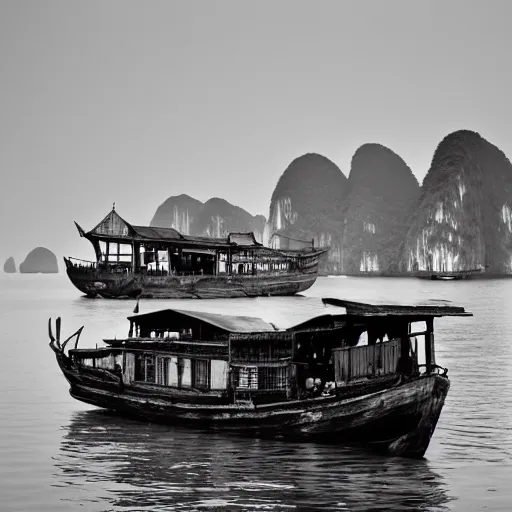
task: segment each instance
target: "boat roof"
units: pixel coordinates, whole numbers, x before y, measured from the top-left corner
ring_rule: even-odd
[[[238,332],[242,333],[259,332],[274,332],[278,329],[272,324],[258,317],[248,316],[240,316],[228,315],[198,311],[174,309],[170,308],[127,317],[130,321],[134,321],[138,323],[155,322],[173,315],[191,318],[201,321],[229,332]]]
[[[369,301],[361,302],[351,301],[339,298],[322,298],[323,304],[342,307],[346,309],[348,315],[361,316],[416,316],[435,317],[448,316],[473,316],[472,313],[465,311],[464,307],[455,305],[451,301],[439,299],[432,299],[411,301],[407,303],[403,303],[387,300],[374,299]]]
[[[191,318],[231,333],[281,332],[319,327],[326,328],[335,326],[337,321],[343,321],[350,316],[382,317],[387,316],[393,317],[400,316],[412,318],[450,316],[473,316],[462,307],[451,305],[450,301],[436,300],[431,300],[410,304],[391,303],[390,301],[355,302],[337,298],[324,298],[320,299],[304,298],[307,302],[303,311],[299,311],[295,302],[287,315],[282,316],[276,321],[268,321],[256,316],[236,315],[229,315],[203,311],[168,308],[129,316],[128,320],[141,324],[150,325],[154,328],[168,328],[169,317],[174,317],[176,321],[175,325],[178,329],[181,322]],[[324,306],[319,308],[318,303]]]
[[[212,247],[229,247],[233,245],[247,247],[263,247],[263,245],[257,241],[253,232],[235,232],[231,233],[225,238],[217,238],[185,235],[173,228],[167,227],[145,226],[132,225],[122,218],[114,208],[91,230],[86,232],[75,222],[81,236],[88,238],[111,239],[120,240],[125,239],[130,241],[134,240],[142,242],[178,242],[182,245],[187,246],[193,246],[198,245]]]

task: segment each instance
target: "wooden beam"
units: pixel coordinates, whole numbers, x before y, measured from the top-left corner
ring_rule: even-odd
[[[426,366],[426,370],[427,374],[430,374],[432,370],[432,365],[435,364],[434,345],[433,320],[433,318],[426,318],[427,328],[427,332],[425,336],[425,350]]]

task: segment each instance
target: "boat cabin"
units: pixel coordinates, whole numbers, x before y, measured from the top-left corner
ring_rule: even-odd
[[[283,273],[301,271],[316,263],[318,259],[318,253],[313,246],[299,251],[288,251],[288,254],[265,247],[258,241],[253,233],[230,233],[224,238],[196,237],[183,234],[172,228],[168,228],[132,225],[125,221],[114,209],[91,231],[86,232],[75,222],[81,237],[88,239],[93,245],[96,255],[96,262],[89,262],[73,258],[66,258],[66,265],[76,272],[85,272],[98,271],[111,273],[144,274],[152,276],[225,275],[252,275],[270,273]]]
[[[76,349],[69,352],[75,363],[119,372],[125,385],[153,387],[186,395],[205,401],[210,397],[222,398],[225,403],[241,402],[264,403],[287,400],[327,397],[343,393],[355,386],[396,382],[397,378],[412,379],[444,370],[436,364],[434,345],[434,318],[442,316],[471,316],[464,308],[433,301],[416,305],[361,303],[329,298],[322,300],[326,310],[283,328],[257,317],[224,315],[204,312],[167,309],[128,317],[130,326],[127,339],[104,340],[108,347],[97,349]]]

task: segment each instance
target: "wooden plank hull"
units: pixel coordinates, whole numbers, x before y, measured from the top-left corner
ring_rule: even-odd
[[[387,454],[417,458],[423,457],[439,418],[450,383],[446,377],[439,375],[430,375],[399,383],[385,383],[380,390],[349,395],[342,392],[335,396],[322,397],[258,405],[230,403],[224,394],[183,392],[162,386],[123,385],[118,376],[107,370],[95,369],[76,365],[66,356],[55,350],[58,363],[71,386],[70,394],[76,399],[89,404],[119,412],[136,418],[173,424],[178,423],[242,434],[299,441],[312,441],[339,444],[362,443]]]
[[[93,297],[100,296],[106,298],[123,298],[130,297],[173,299],[184,298],[226,298],[294,295],[310,288],[316,280],[317,276],[317,264],[306,272],[251,275],[214,276],[208,275],[184,276],[177,277],[169,276],[155,276],[144,274],[120,274],[95,271],[86,272],[67,266],[67,274],[74,286],[88,296]]]

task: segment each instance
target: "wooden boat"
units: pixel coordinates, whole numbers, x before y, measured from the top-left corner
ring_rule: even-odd
[[[277,250],[268,248],[257,242],[253,233],[230,233],[226,239],[186,236],[171,228],[148,227],[131,225],[121,218],[114,209],[93,229],[87,233],[75,222],[80,235],[90,241],[95,249],[96,261],[92,262],[69,258],[64,258],[67,274],[73,285],[89,297],[121,298],[130,297],[159,298],[221,298],[266,296],[273,295],[291,295],[304,291],[313,285],[317,277],[319,258],[328,251],[311,247],[301,250]]]
[[[431,302],[415,305],[394,305],[349,302],[337,299],[323,299],[323,312],[284,328],[256,317],[229,316],[202,312],[167,309],[129,317],[129,334],[126,339],[106,340],[102,348],[76,348],[83,328],[61,343],[59,317],[55,339],[49,322],[50,346],[64,375],[69,382],[71,396],[80,401],[145,420],[190,424],[202,427],[266,437],[339,443],[362,443],[388,454],[419,458],[423,457],[435,428],[450,385],[446,369],[436,364],[433,328],[435,316],[472,316],[461,308],[442,302]],[[75,337],[75,347],[65,353],[66,344]]]
[[[446,281],[459,280],[463,280],[472,279],[478,277],[483,276],[485,269],[482,267],[479,268],[453,271],[429,271],[427,270],[414,272],[414,276],[423,279]]]

